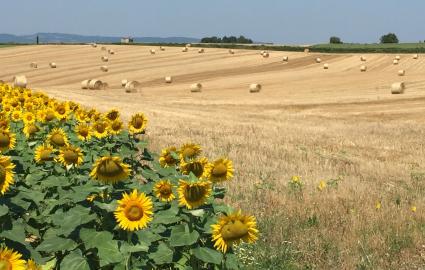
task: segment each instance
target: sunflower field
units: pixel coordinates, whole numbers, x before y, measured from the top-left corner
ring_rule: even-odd
[[[142,113],[135,113],[125,125],[118,110],[113,109],[103,114],[94,109],[85,108],[72,101],[59,101],[49,97],[45,93],[0,84],[0,270],[38,270],[42,269],[81,270],[102,269],[106,270],[137,269],[237,269],[241,267],[233,248],[241,242],[254,243],[259,235],[254,217],[233,209],[224,203],[225,189],[222,183],[231,179],[234,172],[232,162],[225,157],[210,161],[204,157],[199,145],[192,143],[166,148],[158,155],[149,151],[144,136],[148,118]]]

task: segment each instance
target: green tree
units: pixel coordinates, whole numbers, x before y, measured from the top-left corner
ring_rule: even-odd
[[[333,36],[330,38],[330,43],[333,44],[341,44],[343,43],[339,37]]]
[[[380,39],[380,41],[382,44],[387,43],[399,43],[398,36],[397,38],[396,34],[392,33],[387,33],[389,34],[383,35]]]

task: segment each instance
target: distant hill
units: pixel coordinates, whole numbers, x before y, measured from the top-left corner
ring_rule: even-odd
[[[0,34],[0,43],[36,43],[36,38],[38,34],[40,43],[87,43],[91,42],[106,43],[116,43],[121,41],[121,37],[97,36],[89,36],[69,34],[57,33],[38,33],[30,35],[24,35],[20,36],[8,34]],[[164,37],[166,38],[158,37],[133,37],[135,43],[195,43],[201,40],[196,38],[180,37]]]

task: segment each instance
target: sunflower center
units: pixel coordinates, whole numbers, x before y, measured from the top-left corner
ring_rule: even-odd
[[[212,175],[216,176],[217,177],[222,177],[226,176],[227,172],[227,166],[226,168],[225,164],[221,163],[216,165],[215,165],[212,171]]]
[[[143,209],[138,206],[131,206],[127,208],[125,214],[127,218],[131,221],[136,221],[140,220],[143,216]]]
[[[52,135],[51,140],[55,145],[59,146],[63,146],[65,145],[65,141],[63,136],[60,134],[56,133]]]
[[[114,122],[111,127],[113,127],[111,128],[115,131],[117,131],[121,129],[121,124],[118,122]]]
[[[78,154],[75,152],[70,150],[66,150],[65,152],[64,150],[64,158],[67,163],[77,163],[78,159]]]
[[[185,189],[184,193],[186,200],[187,200],[191,202],[195,202],[200,200],[205,196],[206,192],[205,188],[201,186],[196,185],[194,186],[189,186]]]
[[[96,125],[96,131],[100,133],[103,133],[105,130],[105,126],[103,124],[100,124]]]
[[[84,137],[87,137],[89,133],[88,129],[86,128],[82,128],[79,130],[79,134]]]
[[[119,164],[112,160],[104,160],[100,165],[98,169],[98,173],[105,176],[111,177],[118,176],[123,173],[124,170]]]
[[[114,111],[115,112],[112,112],[108,113],[107,117],[112,121],[116,119],[118,117],[118,113]]]
[[[143,125],[143,118],[139,117],[135,118],[133,121],[133,125],[136,129],[140,129]]]
[[[22,103],[26,102],[25,101],[25,98],[23,97],[19,97],[19,101]]]
[[[195,149],[191,148],[186,148],[183,152],[183,157],[185,158],[189,158],[195,156],[196,152]]]
[[[34,125],[29,125],[27,130],[29,134],[31,134],[35,133],[39,131],[38,127]]]
[[[7,134],[1,133],[0,134],[0,147],[8,147],[10,143],[10,138]]]
[[[12,107],[16,107],[20,104],[16,101],[14,101],[11,103]]]
[[[169,164],[173,164],[175,163],[175,159],[172,157],[171,153],[169,153],[165,155],[164,158],[166,163]]]
[[[226,241],[231,241],[238,240],[242,238],[248,234],[248,227],[240,221],[236,220],[237,221],[229,222],[228,224],[224,225],[221,231],[222,238]]]
[[[6,176],[6,170],[1,164],[0,166],[0,186],[5,182]]]
[[[0,128],[7,128],[8,127],[8,123],[7,120],[3,120],[1,121],[0,122]]]
[[[12,270],[12,265],[6,260],[0,260],[0,270]]]
[[[50,121],[54,119],[55,117],[55,116],[52,112],[48,112],[46,115],[45,119],[47,120],[45,121]]]
[[[203,165],[199,162],[194,162],[187,164],[187,168],[188,172],[192,172],[197,178],[201,177],[204,171]]]
[[[49,150],[42,150],[40,153],[40,160],[45,161],[49,161],[53,160],[53,157],[51,157],[51,151]]]
[[[57,109],[57,111],[58,113],[63,115],[63,113],[64,115],[66,111],[65,108],[61,107]]]
[[[172,194],[172,190],[170,186],[168,185],[162,185],[159,190],[159,191],[162,196],[168,196]]]

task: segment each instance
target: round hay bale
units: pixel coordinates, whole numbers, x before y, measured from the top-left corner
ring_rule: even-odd
[[[121,82],[121,86],[124,87],[125,87],[128,81],[129,80],[123,79]]]
[[[130,93],[136,93],[140,87],[140,83],[137,81],[128,81],[126,85],[125,86],[125,92]]]
[[[81,87],[83,89],[89,89],[89,84],[90,80],[84,80],[83,82],[82,80]]]
[[[286,57],[283,57],[283,62],[288,62],[289,61],[289,57],[288,56],[284,56]]]
[[[201,83],[195,83],[190,86],[190,91],[193,92],[201,92],[202,88],[203,87]]]
[[[322,62],[321,58],[316,58],[315,62],[316,60],[316,63],[321,63]]]
[[[398,65],[399,64],[399,60],[395,59],[393,61],[393,65]]]
[[[403,94],[405,90],[405,83],[403,82],[396,82],[391,85],[391,93],[394,94]]]
[[[329,64],[325,63],[323,67],[323,68],[327,70],[328,68],[329,70]]]
[[[101,89],[105,90],[109,88],[109,84],[105,82],[103,82],[101,88]]]
[[[109,60],[110,59],[106,56],[102,56],[101,59],[103,62],[108,62]]]
[[[267,51],[262,50],[261,52],[260,50],[260,55],[262,55]]]
[[[363,65],[360,67],[360,71],[362,72],[366,72],[367,70],[367,66]]]
[[[419,55],[418,54],[414,54],[413,59],[418,59],[419,57]]]
[[[188,48],[186,47],[185,46],[182,50],[182,52],[188,52]]]
[[[395,58],[396,60],[400,60],[401,58],[398,54]]]
[[[233,54],[231,55],[235,54],[235,51],[233,49],[229,49],[229,54]]]
[[[36,62],[31,62],[30,65],[31,68],[38,68],[38,66]]]
[[[265,52],[262,54],[263,58],[269,58],[269,53],[267,52]]]
[[[103,84],[101,80],[95,79],[93,79],[89,81],[89,89],[94,90],[100,90],[102,88]]]
[[[153,54],[157,54],[156,53],[155,49],[151,49],[150,52],[150,54],[155,55]]]
[[[166,76],[165,78],[165,82],[168,83],[172,83],[172,77],[170,76]]]
[[[13,77],[13,87],[17,87],[26,88],[27,84],[27,79],[25,75],[17,75]]]
[[[191,47],[191,44],[186,44],[185,47],[187,48]]]
[[[253,83],[255,84],[251,84],[249,87],[249,91],[252,93],[256,93],[261,91],[262,87],[262,85],[261,84]]]
[[[111,49],[109,49],[108,52],[109,54],[114,55],[115,53],[115,51]]]
[[[205,52],[204,48],[202,48],[198,50],[198,53],[204,53]]]
[[[404,76],[405,74],[405,70],[399,70],[398,72],[398,76]]]
[[[102,51],[106,51],[108,49],[104,46],[102,46],[101,49]]]
[[[92,43],[91,45],[94,49],[95,47],[96,49],[97,45],[96,43]]]
[[[360,59],[362,62],[368,61],[367,60],[365,56],[361,56]]]
[[[108,72],[108,66],[102,66],[100,67],[101,71],[106,72]]]
[[[50,62],[49,65],[51,68],[57,68],[57,64],[54,62]]]
[[[309,53],[310,52],[309,48],[305,48],[304,51],[304,53]]]
[[[160,50],[163,51],[165,51],[165,47],[161,46],[160,45]]]

